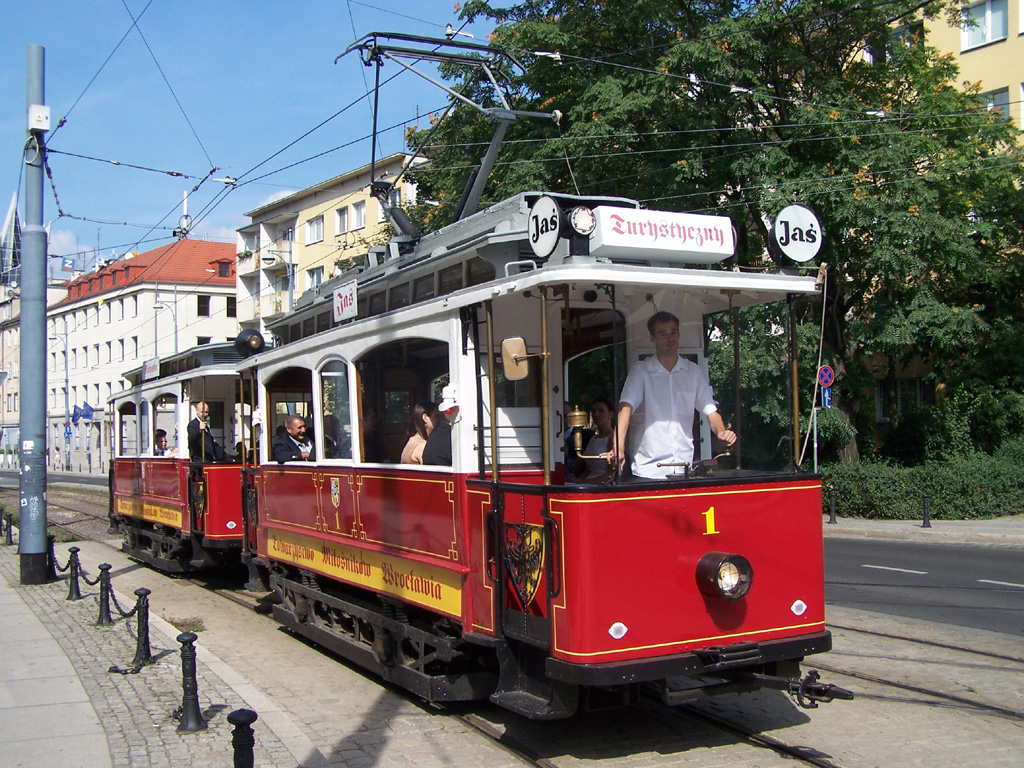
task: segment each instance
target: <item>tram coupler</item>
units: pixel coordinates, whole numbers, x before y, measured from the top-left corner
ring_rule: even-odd
[[[816,670],[811,670],[801,679],[790,679],[788,691],[795,699],[800,707],[808,709],[817,708],[819,702],[828,703],[836,699],[853,700],[854,694],[850,691],[832,684],[819,683],[820,675]]]
[[[854,700],[854,694],[850,691],[832,684],[820,683],[820,674],[815,670],[811,670],[802,678],[785,678],[777,676],[760,674],[754,676],[763,688],[786,691],[793,697],[801,708],[810,709],[817,708],[818,703],[828,703],[836,699],[847,700]]]

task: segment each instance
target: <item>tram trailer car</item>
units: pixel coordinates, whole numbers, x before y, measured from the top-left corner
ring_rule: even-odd
[[[174,574],[239,565],[243,538],[242,501],[242,469],[230,438],[248,424],[250,411],[240,397],[246,391],[235,368],[243,358],[237,347],[251,336],[232,343],[204,345],[125,374],[133,386],[112,398],[117,437],[110,479],[112,518],[123,538],[123,551],[160,570]],[[234,461],[189,461],[187,426],[195,404],[202,400],[210,406],[210,431]],[[162,429],[168,437],[168,455],[156,455],[155,430]]]
[[[716,312],[816,293],[815,279],[783,274],[750,274],[705,267],[732,253],[732,228],[728,218],[645,211],[629,200],[526,193],[421,238],[415,247],[371,253],[366,270],[329,283],[271,329],[285,343],[245,361],[259,372],[259,406],[270,423],[296,411],[313,419],[317,462],[263,463],[249,477],[252,526],[247,543],[281,598],[273,613],[285,626],[431,701],[488,699],[529,718],[561,718],[578,711],[634,703],[646,685],[671,705],[709,694],[775,687],[791,691],[808,706],[846,693],[798,676],[803,657],[831,649],[825,622],[820,477],[743,467],[715,468],[709,426],[702,418],[695,437],[698,460],[668,480],[581,486],[567,484],[562,454],[565,396],[575,357],[615,343],[632,363],[654,351],[645,325],[655,306],[680,316],[680,351],[706,369],[704,319]],[[453,429],[453,467],[398,464],[408,409],[417,400],[435,400],[445,384],[454,384],[461,414]],[[537,250],[535,222],[557,220],[557,239]],[[358,318],[331,322],[332,307],[358,306]]]

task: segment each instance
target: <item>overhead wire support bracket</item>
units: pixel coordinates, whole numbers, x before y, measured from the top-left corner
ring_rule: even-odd
[[[467,217],[476,211],[506,132],[518,117],[538,117],[550,119],[557,124],[562,116],[561,111],[541,112],[512,109],[500,87],[495,72],[500,76],[499,59],[525,72],[524,66],[512,55],[501,49],[483,44],[395,33],[372,32],[366,35],[350,45],[335,59],[335,63],[350,52],[358,50],[365,65],[379,67],[384,59],[392,61],[447,93],[451,98],[475,109],[496,123],[495,131],[485,154],[472,181],[472,186],[457,213],[456,220]],[[463,95],[439,80],[420,71],[402,59],[411,59],[415,62],[430,61],[440,63],[462,64],[480,69],[490,82],[502,107],[486,107]],[[389,44],[391,40],[422,45],[423,48]],[[453,47],[464,52],[446,52]]]

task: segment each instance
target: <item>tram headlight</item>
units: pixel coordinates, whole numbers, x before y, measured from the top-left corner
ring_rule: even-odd
[[[700,591],[706,595],[733,600],[738,600],[746,595],[751,586],[753,574],[749,561],[744,556],[711,551],[700,558],[696,570],[696,579]]]
[[[246,329],[239,333],[235,341],[235,348],[244,359],[265,349],[265,341],[262,335],[256,329]]]

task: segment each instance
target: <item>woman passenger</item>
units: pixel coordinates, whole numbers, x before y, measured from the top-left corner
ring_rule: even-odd
[[[436,404],[429,402],[420,402],[413,406],[410,422],[409,431],[410,436],[402,452],[400,461],[404,464],[423,464],[423,452],[427,439],[438,423],[439,413]]]

